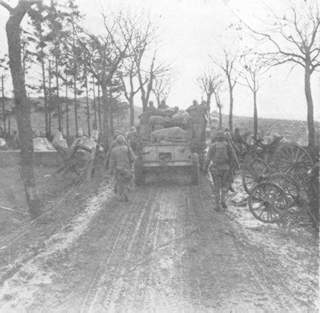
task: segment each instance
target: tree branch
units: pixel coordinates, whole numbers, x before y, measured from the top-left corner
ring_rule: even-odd
[[[14,8],[9,5],[9,4],[4,1],[0,0],[0,5],[7,9],[11,15],[12,11],[13,13]]]
[[[309,48],[310,50],[313,45],[315,41],[316,36],[317,36],[320,24],[320,16],[317,16],[317,21],[314,28],[312,32],[312,35],[311,40],[309,46]]]

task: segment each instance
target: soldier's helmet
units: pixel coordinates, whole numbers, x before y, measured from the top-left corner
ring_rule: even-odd
[[[122,145],[126,144],[126,141],[124,136],[123,135],[119,135],[116,137],[116,141],[118,145]]]

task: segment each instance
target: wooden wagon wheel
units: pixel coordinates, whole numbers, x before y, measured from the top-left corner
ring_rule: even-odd
[[[299,185],[295,179],[291,176],[289,174],[285,174],[278,172],[274,173],[269,176],[268,177],[268,181],[273,183],[279,186],[286,194],[288,198],[289,202],[289,207],[291,207],[299,203],[300,199],[300,189]]]
[[[306,149],[296,144],[292,143],[287,143],[279,146],[275,152],[273,156],[272,163],[274,168],[283,173],[291,175],[300,185],[300,186],[305,188],[308,171],[313,165],[313,161],[310,155]]]
[[[254,217],[263,222],[268,223],[273,223],[278,222],[287,211],[289,205],[289,201],[287,196],[284,190],[277,185],[269,182],[262,182],[253,188],[248,199],[249,208]]]
[[[267,175],[269,171],[269,167],[268,166],[262,159],[256,158],[245,164],[244,164],[243,168],[241,172],[242,176],[242,183],[245,190],[249,195],[251,191],[255,185],[263,181]]]

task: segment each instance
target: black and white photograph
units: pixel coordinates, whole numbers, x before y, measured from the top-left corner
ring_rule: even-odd
[[[0,0],[0,313],[320,313],[319,271],[320,65],[320,0]]]

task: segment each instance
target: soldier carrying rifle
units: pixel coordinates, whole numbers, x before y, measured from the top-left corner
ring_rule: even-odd
[[[205,168],[206,172],[209,169],[213,179],[214,183],[215,190],[216,210],[219,211],[221,207],[226,208],[226,195],[230,186],[230,181],[232,174],[232,168],[237,158],[232,147],[223,131],[219,130],[215,137],[215,141],[211,145],[208,152],[205,164]]]

